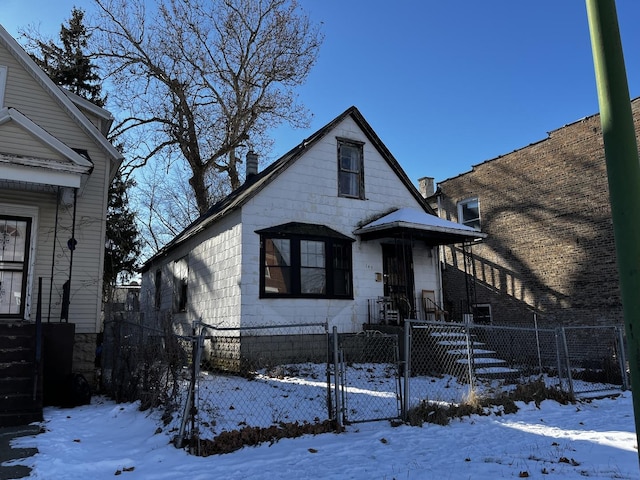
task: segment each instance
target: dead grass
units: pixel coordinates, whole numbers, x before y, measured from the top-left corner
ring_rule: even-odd
[[[473,392],[460,404],[445,404],[426,400],[408,412],[408,424],[420,426],[424,423],[431,423],[439,425],[448,425],[453,418],[459,418],[475,414],[480,415],[495,414],[499,415],[516,413],[518,409],[516,402],[530,403],[534,402],[538,408],[543,400],[553,400],[563,404],[575,403],[575,398],[570,394],[546,385],[543,379],[539,379],[527,383],[518,385],[513,391],[504,393],[491,397],[482,397]]]

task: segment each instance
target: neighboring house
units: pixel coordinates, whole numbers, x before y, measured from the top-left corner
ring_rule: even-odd
[[[439,207],[439,216],[482,229],[488,238],[472,247],[474,262],[466,265],[458,247],[445,247],[446,268],[442,271],[446,306],[457,320],[471,307],[478,322],[533,326],[535,312],[539,324],[552,326],[587,325],[621,325],[623,321],[602,134],[599,115],[594,115],[550,132],[546,139],[475,166],[471,171],[439,183],[437,195],[431,198]],[[640,99],[634,99],[632,108],[636,131],[640,131]]]
[[[255,154],[247,155],[247,180],[242,186],[214,206],[144,264],[140,296],[141,310],[146,318],[170,316],[175,324],[186,326],[198,318],[211,325],[233,328],[272,325],[286,325],[327,321],[341,332],[359,332],[370,322],[400,323],[403,318],[425,315],[425,302],[429,311],[440,301],[442,294],[437,246],[476,238],[483,235],[472,228],[439,219],[407,177],[403,170],[357,109],[351,107],[258,174]]]
[[[1,241],[0,260],[0,353],[15,349],[9,341],[19,333],[27,336],[26,343],[34,347],[36,330],[33,326],[39,310],[44,330],[44,347],[45,403],[47,371],[60,367],[63,371],[72,368],[58,365],[73,360],[74,371],[92,375],[95,353],[96,337],[101,328],[100,322],[103,260],[108,186],[122,159],[121,154],[105,139],[113,118],[108,112],[56,86],[7,32],[0,26],[0,237]],[[10,417],[10,412],[2,402],[19,393],[19,386],[3,386],[8,393],[0,402],[1,414]],[[14,374],[21,378],[38,368],[23,366],[23,372]],[[3,370],[4,379],[15,376],[8,370]],[[33,379],[19,384],[34,385]],[[2,364],[5,368],[10,360],[3,359]],[[56,337],[62,330],[64,339]]]

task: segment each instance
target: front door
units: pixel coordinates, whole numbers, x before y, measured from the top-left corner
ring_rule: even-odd
[[[24,318],[24,314],[27,279],[29,244],[31,233],[31,218],[1,215],[0,220],[0,319],[7,318]]]
[[[390,298],[394,308],[399,311],[401,320],[408,318],[415,318],[414,279],[413,268],[412,251],[411,244],[399,243],[392,244],[382,244],[384,285],[384,296]]]

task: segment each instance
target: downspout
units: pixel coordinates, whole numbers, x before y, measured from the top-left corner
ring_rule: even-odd
[[[59,185],[57,188],[57,193],[56,208],[54,230],[54,234],[52,254],[52,260],[51,269],[50,284],[48,305],[47,322],[49,324],[51,317],[52,298],[53,286],[53,282],[55,267],[56,249],[57,241],[58,225],[59,211],[59,207],[61,200],[61,188]]]
[[[72,228],[72,234],[70,239],[68,240],[67,245],[70,251],[69,272],[68,280],[65,283],[63,291],[63,301],[61,319],[64,318],[67,324],[69,320],[69,310],[71,286],[72,273],[74,253],[77,243],[75,237],[75,233],[77,209],[77,195],[78,189],[74,189],[73,205]]]

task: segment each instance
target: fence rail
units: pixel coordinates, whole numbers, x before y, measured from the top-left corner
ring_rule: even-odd
[[[218,452],[210,444],[232,432],[329,424],[338,427],[344,424],[386,419],[407,419],[411,410],[425,402],[452,404],[461,403],[475,395],[490,396],[513,389],[516,385],[542,379],[549,386],[572,394],[583,395],[628,388],[623,329],[617,326],[603,327],[525,328],[466,323],[408,320],[403,325],[382,331],[370,330],[356,334],[330,331],[327,323],[223,328],[198,322],[178,334],[170,316],[151,319],[125,312],[106,320],[101,358],[103,386],[118,401],[140,400],[144,408],[162,405],[167,408],[167,428],[174,430],[177,445],[189,445],[191,453]]]

